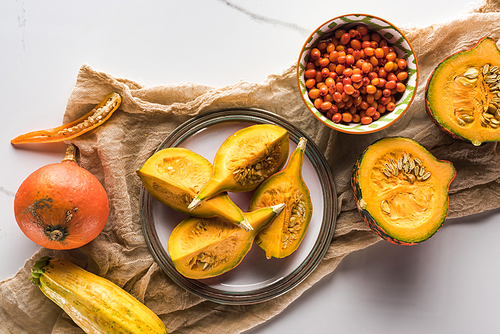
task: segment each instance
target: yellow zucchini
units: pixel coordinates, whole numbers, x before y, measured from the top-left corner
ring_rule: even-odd
[[[43,293],[65,311],[82,330],[89,334],[94,333],[167,333],[166,327],[157,315],[127,292],[108,280],[91,273],[64,259],[44,257],[35,262],[31,270],[31,281],[38,286]]]

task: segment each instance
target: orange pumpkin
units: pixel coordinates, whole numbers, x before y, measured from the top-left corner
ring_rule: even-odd
[[[64,158],[61,163],[56,163],[44,166],[32,173],[21,185],[16,194],[14,202],[15,219],[25,235],[40,246],[51,249],[74,249],[86,244],[97,237],[104,227],[107,221],[109,213],[109,201],[105,190],[97,178],[92,174],[78,165],[75,158],[76,149],[75,145],[69,145]]]

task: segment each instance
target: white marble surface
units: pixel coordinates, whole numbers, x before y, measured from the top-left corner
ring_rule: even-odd
[[[437,0],[380,2],[360,0],[355,2],[276,0],[233,1],[211,0],[159,1],[23,1],[3,0],[0,5],[0,80],[1,112],[0,154],[3,158],[0,168],[0,253],[2,257],[0,281],[11,277],[38,248],[18,228],[13,215],[14,194],[23,180],[36,169],[49,163],[61,161],[63,145],[47,145],[41,150],[22,150],[10,146],[10,139],[24,132],[61,125],[67,99],[73,87],[79,67],[85,63],[114,75],[140,81],[147,85],[180,83],[189,81],[214,86],[225,86],[244,80],[262,82],[268,74],[278,73],[296,61],[298,52],[309,32],[325,21],[337,15],[358,12],[380,16],[398,25],[413,25],[422,26],[456,17],[476,3],[465,0]],[[498,312],[500,271],[498,264],[500,248],[497,238],[500,233],[500,212],[489,212],[464,219],[449,220],[438,234],[422,245],[411,247],[400,247],[381,242],[367,249],[349,255],[334,272],[309,290],[281,314],[247,333],[397,333],[468,333],[472,332],[491,333],[500,331]]]

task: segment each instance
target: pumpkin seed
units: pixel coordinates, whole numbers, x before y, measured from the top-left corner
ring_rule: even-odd
[[[381,203],[381,208],[382,212],[384,212],[386,214],[390,214],[391,212],[390,207],[387,201],[383,200]]]
[[[478,77],[478,70],[475,68],[470,68],[465,72],[464,77],[465,77],[469,79],[474,79]]]

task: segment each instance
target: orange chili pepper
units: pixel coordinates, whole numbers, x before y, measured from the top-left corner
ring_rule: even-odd
[[[59,142],[75,138],[97,127],[106,121],[121,104],[121,97],[118,93],[112,92],[105,97],[93,110],[76,120],[67,124],[55,128],[30,132],[19,136],[11,140],[11,144],[34,143],[50,143]]]

